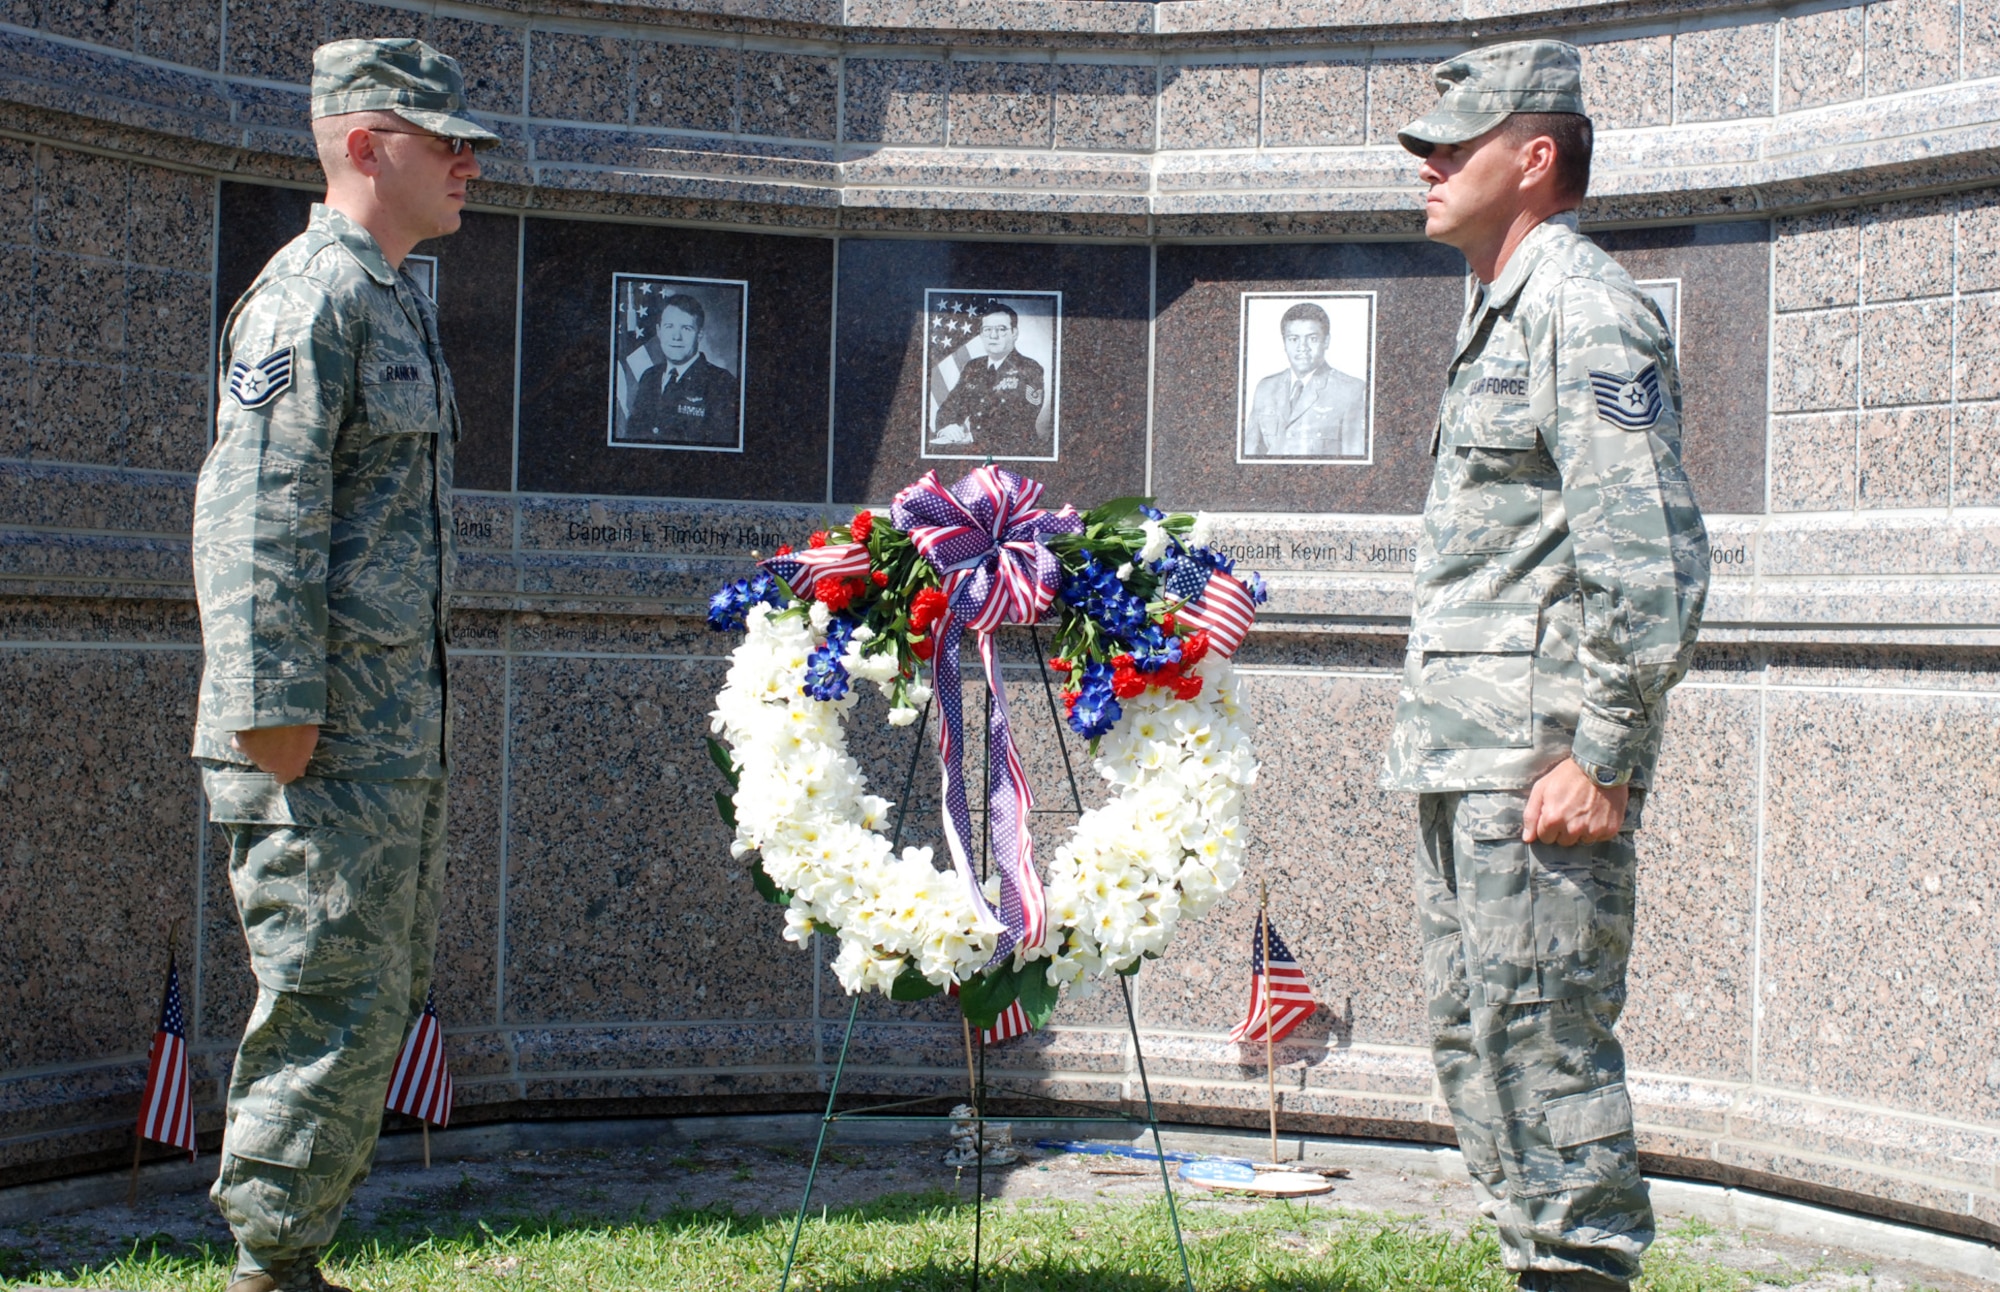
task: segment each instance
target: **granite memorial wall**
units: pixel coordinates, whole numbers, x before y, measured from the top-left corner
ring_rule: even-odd
[[[1521,33],[1580,41],[1600,146],[1587,222],[1674,319],[1687,397],[1686,459],[1713,530],[1717,577],[1698,665],[1676,697],[1642,847],[1640,931],[1625,1031],[1647,1165],[2000,1238],[2000,841],[1993,823],[2000,682],[2000,13],[1989,0],[1713,6],[1697,0],[1542,10],[1528,1],[937,5],[907,0],[688,0],[671,9],[94,0],[0,14],[0,691],[0,1181],[100,1170],[125,1159],[169,928],[179,919],[203,1132],[213,1142],[232,1045],[252,995],[219,850],[185,754],[200,663],[186,531],[212,407],[214,329],[312,199],[304,82],[311,47],[342,34],[420,34],[465,60],[474,106],[501,134],[460,235],[419,248],[461,394],[451,873],[438,981],[461,1120],[802,1109],[822,1098],[849,1004],[731,864],[699,741],[727,647],[699,618],[708,590],[767,550],[935,468],[948,477],[992,453],[1081,502],[1134,491],[1217,513],[1227,542],[1275,593],[1241,658],[1259,725],[1253,865],[1325,1006],[1278,1054],[1287,1127],[1449,1143],[1425,1048],[1409,875],[1410,805],[1374,788],[1401,656],[1430,422],[1466,286],[1456,255],[1423,242],[1411,164],[1392,136],[1429,95],[1424,69],[1459,47]],[[1248,1125],[1262,1118],[1263,1060],[1225,1043],[1243,999],[1251,900],[1240,894],[1189,930],[1136,983],[1154,1093],[1179,1120]],[[1017,1089],[1116,1104],[1138,1090],[1122,1019],[1103,999],[1065,1004],[1051,1029],[996,1051],[988,1067]],[[949,1090],[963,1078],[957,1027],[934,1005],[865,1000],[847,1078],[855,1092]],[[879,781],[899,780],[913,738],[861,716],[850,727]],[[1281,399],[1294,344],[1325,370],[1308,409]],[[1030,643],[1009,641],[1017,714],[1038,712]],[[1030,767],[1059,767],[1052,722],[1018,723]],[[935,785],[909,804],[918,839],[934,833]]]

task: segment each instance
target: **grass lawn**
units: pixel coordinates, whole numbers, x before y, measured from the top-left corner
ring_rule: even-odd
[[[745,1292],[776,1288],[790,1234],[789,1220],[697,1210],[622,1220],[594,1217],[517,1219],[413,1209],[379,1216],[365,1237],[345,1234],[325,1261],[330,1276],[369,1290],[533,1289],[551,1292]],[[1202,1292],[1344,1292],[1379,1289],[1437,1292],[1505,1292],[1513,1286],[1489,1226],[1460,1238],[1425,1224],[1292,1201],[1249,1210],[1186,1201],[1181,1213],[1196,1287]],[[1183,1284],[1163,1205],[990,1201],[985,1209],[983,1287],[998,1292],[1170,1292]],[[814,1292],[951,1292],[965,1288],[974,1210],[966,1199],[937,1192],[898,1195],[816,1218],[807,1225],[791,1287]],[[130,1256],[93,1268],[26,1268],[17,1253],[0,1249],[0,1287],[22,1282],[163,1292],[220,1292],[228,1271],[226,1250],[165,1239],[140,1241]],[[1676,1254],[1671,1236],[1650,1256],[1643,1288],[1658,1292],[1739,1292],[1753,1284],[1736,1270]]]

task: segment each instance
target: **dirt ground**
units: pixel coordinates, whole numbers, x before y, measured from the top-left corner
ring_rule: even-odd
[[[637,1220],[680,1209],[727,1208],[741,1213],[788,1214],[798,1207],[811,1146],[715,1142],[651,1148],[523,1150],[439,1161],[428,1170],[415,1163],[379,1165],[350,1208],[349,1219],[364,1233],[381,1218],[433,1215],[443,1222],[488,1215],[574,1215]],[[1662,1213],[1659,1249],[1736,1268],[1760,1280],[1759,1286],[1809,1292],[1861,1289],[1967,1292],[1991,1286],[1951,1273],[1752,1231],[1730,1232]],[[135,1210],[118,1203],[0,1228],[0,1249],[18,1271],[25,1259],[66,1266],[109,1259],[149,1236],[226,1244],[229,1236],[198,1187],[143,1199]],[[986,1197],[994,1199],[1059,1199],[1087,1202],[1146,1202],[1160,1196],[1158,1164],[1119,1157],[1026,1149],[1022,1162],[986,1171]],[[974,1172],[943,1165],[944,1139],[899,1144],[832,1147],[816,1181],[812,1204],[836,1209],[889,1194],[945,1189],[971,1198]],[[1427,1226],[1461,1233],[1478,1220],[1468,1185],[1358,1164],[1329,1193],[1310,1200],[1313,1207],[1414,1218]],[[1192,1206],[1245,1210],[1265,1201],[1207,1193],[1176,1184]]]

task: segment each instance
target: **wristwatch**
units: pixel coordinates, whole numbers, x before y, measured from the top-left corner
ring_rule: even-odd
[[[1595,784],[1602,788],[1612,788],[1628,784],[1632,775],[1632,769],[1617,770],[1592,763],[1572,754],[1572,759],[1591,780]]]

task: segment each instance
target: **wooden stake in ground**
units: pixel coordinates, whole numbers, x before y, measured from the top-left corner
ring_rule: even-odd
[[[1271,1145],[1271,1161],[1274,1165],[1278,1163],[1277,1112],[1275,1093],[1274,1046],[1272,1035],[1272,1007],[1270,945],[1270,923],[1268,917],[1268,883],[1260,878],[1260,913],[1259,918],[1263,965],[1264,1023],[1267,1065],[1267,1096]]]
[[[430,1123],[426,1120],[421,1122],[422,1134],[423,1160],[424,1170],[429,1171],[432,1165],[430,1136],[429,1127]]]

